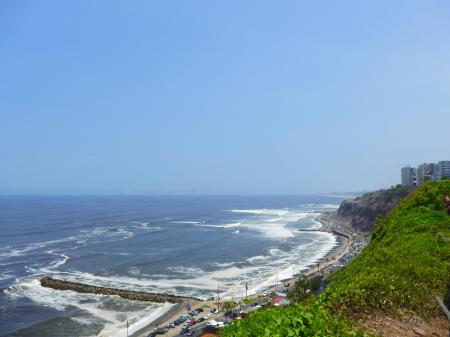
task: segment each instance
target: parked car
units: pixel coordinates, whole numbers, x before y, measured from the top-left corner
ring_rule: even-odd
[[[232,319],[234,319],[239,316],[239,314],[235,312],[232,312],[228,317]]]
[[[216,320],[212,319],[208,321],[207,324],[208,326],[212,326],[214,327],[218,326],[218,322]]]
[[[166,333],[165,328],[157,328],[156,330],[156,334],[159,335],[164,335]]]
[[[216,308],[213,308],[209,311],[214,314],[215,314],[219,312],[220,311]]]
[[[185,328],[181,330],[180,333],[182,335],[186,335],[189,331],[189,329],[187,328]]]
[[[204,309],[202,308],[196,308],[198,309],[194,309],[199,313],[200,313],[204,311]]]

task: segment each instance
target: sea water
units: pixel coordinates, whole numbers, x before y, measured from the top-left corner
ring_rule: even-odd
[[[321,212],[335,209],[342,199],[329,196],[181,196],[55,197],[0,197],[0,336],[44,336],[48,337],[107,336],[124,336],[127,319],[130,324],[130,333],[137,331],[168,310],[171,305],[139,302],[113,297],[54,290],[40,286],[39,279],[45,275],[95,285],[150,292],[163,292],[207,298],[216,294],[218,286],[221,298],[244,296],[246,282],[250,293],[258,292],[314,264],[337,244],[337,238],[330,233],[298,230],[321,228],[316,218]]]

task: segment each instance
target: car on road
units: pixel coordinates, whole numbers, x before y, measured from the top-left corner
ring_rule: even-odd
[[[222,321],[217,321],[213,319],[212,319],[207,322],[207,326],[218,327],[222,327],[224,326],[224,322]]]
[[[162,335],[166,334],[167,330],[166,332],[165,328],[157,328],[155,332],[156,332],[157,335]]]

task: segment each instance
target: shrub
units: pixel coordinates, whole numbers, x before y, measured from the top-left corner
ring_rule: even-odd
[[[246,319],[240,321],[236,321],[234,325],[226,327],[222,333],[222,336],[231,337],[270,337],[321,336],[362,337],[369,336],[369,334],[356,327],[346,319],[332,316],[325,310],[317,305],[310,306],[295,305],[283,308],[272,308],[265,310],[259,311],[249,315]]]

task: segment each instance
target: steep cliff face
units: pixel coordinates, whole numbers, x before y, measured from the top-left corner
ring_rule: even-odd
[[[398,203],[414,190],[414,187],[407,187],[400,186],[386,190],[382,190],[366,194],[360,197],[350,200],[346,200],[342,202],[337,212],[336,219],[339,221],[347,223],[353,227],[365,232],[369,232],[373,230],[376,221],[379,216],[386,216],[392,209],[396,207]]]

